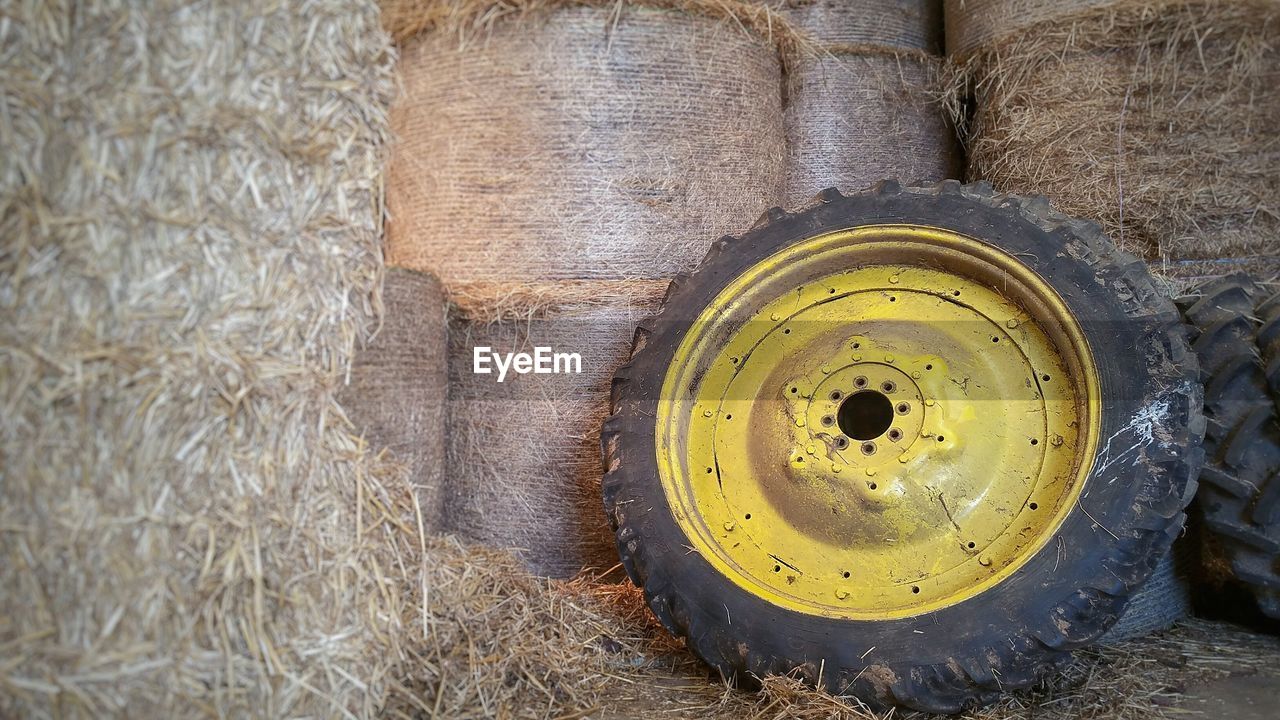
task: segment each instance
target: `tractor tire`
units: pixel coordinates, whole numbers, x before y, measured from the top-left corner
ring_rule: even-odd
[[[1234,583],[1248,590],[1262,615],[1280,620],[1280,428],[1277,424],[1277,405],[1269,391],[1264,361],[1274,360],[1280,325],[1280,303],[1273,299],[1256,307],[1262,292],[1248,276],[1236,274],[1200,287],[1195,302],[1185,302],[1187,320],[1200,332],[1192,344],[1199,359],[1205,385],[1205,412],[1208,422],[1205,443],[1206,463],[1201,475],[1202,486],[1194,504],[1205,535],[1204,564],[1210,587],[1219,588]],[[1263,321],[1261,331],[1256,321],[1260,316]]]
[[[989,185],[948,181],[931,188],[904,188],[891,181],[851,197],[826,189],[798,213],[771,208],[748,233],[718,240],[695,271],[672,282],[659,315],[636,331],[631,359],[614,375],[610,415],[602,430],[604,503],[625,568],[660,621],[727,679],[749,685],[765,675],[792,673],[835,694],[857,697],[875,710],[896,706],[949,714],[993,701],[1001,691],[1025,687],[1107,631],[1181,531],[1202,458],[1202,388],[1180,315],[1154,288],[1145,264],[1118,250],[1094,224],[1062,216],[1043,199],[994,194]]]
[[[1257,314],[1261,324],[1258,332],[1257,339],[1266,378],[1275,406],[1280,409],[1280,292],[1265,300],[1258,308]]]

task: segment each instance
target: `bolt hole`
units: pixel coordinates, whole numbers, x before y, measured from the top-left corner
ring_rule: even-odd
[[[834,288],[829,288],[829,294],[834,294],[836,293],[836,289]]]
[[[977,545],[972,541],[967,543],[967,547],[970,549],[974,549]]]
[[[876,445],[872,442],[864,442],[861,446],[861,450],[865,455],[869,455],[874,454],[876,450]]]
[[[945,439],[945,437],[941,435],[938,435],[937,437],[937,441],[939,442],[943,442]]]
[[[933,365],[931,364],[926,364],[925,369],[927,370],[931,370],[933,369]]]
[[[860,342],[856,342],[852,344],[852,348],[855,349],[859,349],[860,347]]]
[[[1038,445],[1038,439],[1033,439],[1030,441],[1031,445]]]
[[[732,356],[731,361],[733,364],[737,364],[739,362],[739,358],[735,357],[733,357]]]
[[[1032,510],[1037,510],[1038,508],[1038,504],[1034,502],[1033,502],[1029,504],[1029,508]]]
[[[903,402],[898,405],[896,409],[899,414],[906,414],[910,411],[910,407],[908,403]]]
[[[992,342],[994,343],[998,343],[1000,338],[992,336]]]
[[[889,430],[888,436],[891,440],[896,441],[902,438],[902,433],[897,428]]]
[[[860,376],[854,379],[854,385],[859,388],[865,387],[868,383],[867,378]]]
[[[912,593],[915,594],[919,594],[920,590],[921,589],[917,586],[913,586],[912,589]]]
[[[791,333],[791,329],[789,328],[787,328],[783,330],[784,334],[789,334]]]
[[[960,290],[956,290],[954,291],[953,292],[953,296],[959,296],[961,295],[961,291]]]
[[[821,418],[822,425],[829,427],[834,425],[835,421],[832,416],[828,415]]]
[[[781,568],[781,566],[779,565],[775,565],[774,572],[776,573],[780,572]]]
[[[896,302],[896,297],[894,296],[890,296],[890,302]]]
[[[843,578],[847,579],[851,576],[850,572],[846,571],[842,573]]]
[[[1046,382],[1050,381],[1050,375],[1046,374],[1045,374],[1043,375],[1042,376],[1042,380]]]
[[[830,393],[831,400],[835,401],[839,401],[843,396],[839,390],[835,390]]]
[[[835,442],[837,449],[842,450],[848,447],[850,441],[845,437],[842,436],[837,438]]]
[[[890,381],[886,381],[881,385],[881,389],[886,393],[893,393],[896,389],[895,384]]]
[[[870,484],[869,482],[869,489],[872,490],[876,490],[878,487],[876,483],[875,482],[871,482]]]
[[[790,392],[794,394],[798,392],[798,388],[794,387],[790,387]]]
[[[753,517],[752,516],[751,513],[747,513],[746,515],[745,513],[744,519],[749,520]]]
[[[884,434],[890,427],[893,417],[893,405],[885,395],[875,391],[861,391],[853,394],[844,399],[837,412],[837,422],[843,434],[858,440],[870,440]]]
[[[733,414],[727,414],[725,417],[726,420],[731,420],[733,416],[731,415]]]
[[[714,472],[714,469],[711,467],[708,467],[706,471],[709,475],[710,474]]]

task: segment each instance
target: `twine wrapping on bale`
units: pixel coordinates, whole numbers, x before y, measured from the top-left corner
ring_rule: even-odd
[[[1029,28],[1044,22],[1058,20],[1085,12],[1089,10],[1115,4],[1115,0],[944,0],[946,52],[955,56],[965,56],[979,49],[1025,32]]]
[[[495,23],[462,39],[443,28],[407,40],[400,65],[405,90],[392,115],[399,142],[392,160],[388,190],[388,259],[391,264],[435,272],[446,284],[577,279],[661,278],[692,268],[714,238],[743,226],[779,198],[783,163],[779,60],[776,45],[723,18],[629,6],[559,7],[566,3],[542,3],[547,7]]]
[[[667,287],[665,282],[619,281],[549,283],[534,289],[539,298],[523,297],[524,317],[462,314],[454,320],[450,335],[450,383],[448,461],[452,483],[445,503],[449,529],[484,544],[520,548],[522,557],[535,572],[552,577],[568,577],[587,567],[606,572],[619,561],[601,503],[599,430],[608,410],[612,373],[628,356],[636,322],[654,313]],[[474,349],[486,347],[497,353],[533,353],[537,347],[580,354],[581,374],[518,374],[511,370],[500,383],[496,373],[473,373]],[[477,305],[482,308],[504,307],[494,299]],[[506,290],[492,288],[490,298]]]
[[[1280,34],[1280,6],[1269,0],[1086,0],[1070,3],[1033,2],[1035,24],[1012,21],[1013,32],[994,32],[1027,9],[1026,2],[986,2],[948,1],[948,42],[973,91],[973,115],[966,130],[970,179],[987,179],[1003,191],[1048,195],[1066,213],[1099,219],[1118,243],[1151,259],[1209,259],[1230,256],[1274,256],[1280,246],[1280,78],[1280,56],[1274,41]]]
[[[1187,542],[1176,542],[1169,552],[1159,560],[1151,576],[1141,588],[1132,595],[1118,621],[1098,641],[1102,644],[1114,644],[1169,629],[1177,622],[1192,615],[1192,594],[1190,578],[1194,569],[1196,548]]]
[[[787,180],[787,206],[798,206],[823,188],[833,186],[848,191],[862,190],[881,179],[894,178],[907,183],[937,181],[958,175],[954,133],[937,98],[941,85],[941,7],[937,0],[883,0],[860,4],[828,0],[795,2],[786,12],[795,26],[811,38],[818,52],[795,59],[788,68],[788,91],[785,121],[790,159]]]
[[[357,342],[372,330],[381,274],[378,197],[392,88],[392,53],[372,2],[190,4],[144,3],[12,3],[0,25],[0,239],[0,581],[0,717],[376,716],[403,658],[401,618],[414,612],[406,590],[416,585],[417,560],[395,556],[416,548],[412,497],[402,477],[367,456],[335,400]]]
[[[390,451],[390,460],[405,464],[427,532],[440,530],[444,492],[446,377],[446,304],[442,287],[432,275],[393,267],[386,272],[382,296],[382,324],[366,347],[360,348],[352,365],[349,384],[340,391],[338,400],[374,452]]]

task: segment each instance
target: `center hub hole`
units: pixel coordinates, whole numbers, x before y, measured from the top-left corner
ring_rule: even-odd
[[[873,390],[866,390],[849,395],[840,406],[837,415],[837,424],[844,434],[857,440],[870,440],[878,437],[887,431],[894,420],[894,408],[892,402],[883,393]]]

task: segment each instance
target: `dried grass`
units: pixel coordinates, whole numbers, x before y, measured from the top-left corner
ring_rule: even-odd
[[[108,1],[10,3],[0,19],[0,314],[0,697],[0,717],[371,716],[382,706],[394,668],[406,658],[400,621],[408,603],[418,545],[412,498],[401,473],[366,454],[334,400],[358,340],[368,336],[380,300],[379,185],[386,141],[393,55],[372,2],[311,2],[301,5]]]
[[[1065,213],[1099,219],[1118,244],[1156,260],[1204,259],[1235,255],[1275,255],[1280,248],[1280,172],[1280,49],[1280,6],[1267,0],[1135,0],[1059,16],[956,58],[974,95],[974,113],[966,130],[970,179],[987,179],[1006,192],[1047,194]]]
[[[611,308],[621,306],[634,308],[637,320],[645,314],[642,310],[654,307],[664,295],[670,280],[592,280],[507,283],[481,282],[459,282],[449,287],[449,300],[456,308],[458,317],[477,325],[491,325],[497,323],[528,323],[553,317],[558,313]]]
[[[612,686],[636,682],[643,666],[679,650],[679,645],[655,623],[634,586],[596,584],[587,580],[559,582],[533,577],[511,553],[465,544],[450,536],[429,539],[420,613],[408,621],[410,634],[420,641],[404,689],[387,709],[387,716],[460,718],[575,718],[600,709]]]
[[[431,32],[465,41],[492,31],[497,22],[516,19],[558,8],[603,8],[611,10],[615,18],[627,7],[635,7],[677,11],[690,15],[728,21],[775,45],[783,56],[804,52],[811,46],[782,13],[767,3],[742,0],[381,0],[383,25],[398,45],[422,33]]]
[[[1189,294],[1219,278],[1236,273],[1245,273],[1262,285],[1280,284],[1280,254],[1268,256],[1248,256],[1198,260],[1168,261],[1150,264],[1150,269],[1160,291],[1170,298],[1179,298]]]

